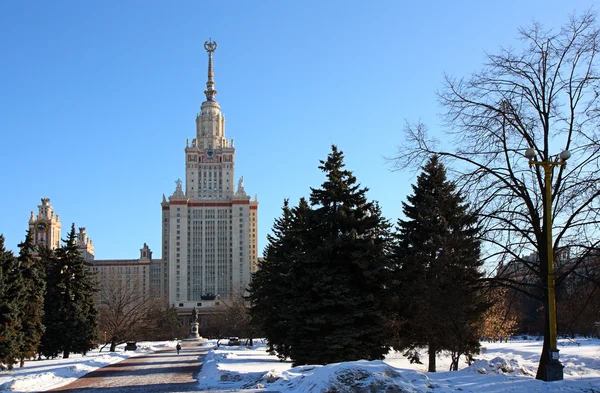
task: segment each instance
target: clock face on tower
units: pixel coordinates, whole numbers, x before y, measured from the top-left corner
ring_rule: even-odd
[[[45,232],[48,228],[48,223],[45,221],[38,221],[36,225],[36,229],[40,232]]]
[[[215,154],[215,151],[211,148],[210,148],[206,150],[206,153],[207,157],[211,159],[214,158]]]

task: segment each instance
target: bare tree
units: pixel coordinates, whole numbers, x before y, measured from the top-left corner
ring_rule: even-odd
[[[247,339],[250,346],[253,345],[253,341],[255,330],[253,326],[250,322],[249,307],[249,303],[241,293],[236,293],[224,300],[221,298],[219,307],[207,319],[206,326],[203,326],[203,332],[209,336],[219,339],[235,336]]]
[[[548,228],[544,225],[543,207],[549,202],[552,207],[553,248],[557,259],[568,254],[569,263],[560,263],[556,273],[556,283],[559,287],[599,245],[600,201],[600,108],[599,104],[600,84],[598,69],[599,31],[594,13],[588,12],[579,17],[571,16],[567,24],[558,31],[546,30],[538,24],[519,31],[522,44],[520,49],[502,49],[499,55],[489,55],[482,71],[464,79],[446,76],[444,88],[439,94],[451,143],[441,144],[429,137],[424,124],[406,125],[407,142],[399,148],[395,161],[398,169],[419,165],[433,152],[444,159],[453,170],[454,179],[477,209],[483,229],[482,235],[486,245],[488,263],[497,266],[496,281],[540,300],[544,306],[547,322],[549,309],[547,291],[548,274],[547,259],[546,237]],[[529,147],[534,148],[539,161],[554,161],[561,150],[568,149],[573,154],[566,166],[559,166],[553,171],[551,199],[546,201],[543,167],[530,167],[524,153]],[[549,354],[549,325],[546,321],[544,347],[537,377],[541,379]],[[523,257],[532,252],[536,258]]]
[[[141,283],[141,279],[123,277],[116,273],[107,274],[99,284],[99,325],[100,335],[110,342],[110,352],[116,351],[116,345],[129,341],[136,340],[138,336],[145,331],[153,328],[152,322],[149,318],[153,311],[162,306],[162,302],[149,298]]]
[[[569,277],[564,283],[557,295],[557,311],[559,318],[559,323],[562,327],[562,332],[573,337],[577,334],[589,336],[596,333],[596,328],[595,323],[599,322],[600,308],[600,302],[598,302],[598,296],[600,293],[600,286],[598,282],[600,279],[600,259],[597,257],[583,263],[573,276]]]

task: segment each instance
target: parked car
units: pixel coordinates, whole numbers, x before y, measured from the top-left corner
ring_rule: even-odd
[[[241,345],[240,341],[238,337],[230,337],[228,341],[228,346],[237,346]]]
[[[130,341],[128,342],[127,342],[124,350],[126,351],[130,350],[134,351],[137,350],[137,346],[135,341]]]

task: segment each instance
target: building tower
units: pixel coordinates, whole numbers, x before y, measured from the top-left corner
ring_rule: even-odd
[[[60,247],[61,225],[59,215],[54,213],[53,207],[50,204],[50,198],[41,198],[42,205],[38,205],[38,215],[34,219],[34,213],[32,210],[29,222],[29,229],[33,235],[33,241],[36,246],[43,245],[51,249],[55,249]]]
[[[215,97],[217,93],[215,89],[213,66],[213,54],[217,47],[216,42],[209,41],[203,44],[208,54],[208,79],[205,92],[206,100],[201,105],[200,112],[196,117],[196,135],[191,141],[187,140],[185,150],[186,174],[184,191],[181,180],[177,180],[175,191],[168,199],[163,196],[162,207],[162,246],[163,264],[162,273],[164,281],[163,294],[174,306],[188,308],[210,306],[212,301],[241,294],[250,281],[250,273],[256,269],[257,257],[257,220],[258,202],[256,197],[251,201],[244,189],[244,178],[240,177],[236,188],[234,183],[235,153],[234,143],[225,138],[225,118]]]
[[[94,247],[92,241],[86,232],[86,227],[79,227],[79,231],[77,234],[77,244],[82,256],[86,261],[91,262],[94,260]]]
[[[50,204],[50,198],[41,198],[42,205],[38,205],[38,214],[35,218],[32,210],[29,222],[29,229],[33,235],[33,241],[36,246],[43,245],[53,250],[60,247],[61,237],[61,225],[59,215],[54,213],[54,209]],[[77,245],[83,258],[87,261],[94,261],[94,247],[91,240],[86,232],[86,227],[80,227],[76,236]],[[38,255],[36,250],[33,255]]]

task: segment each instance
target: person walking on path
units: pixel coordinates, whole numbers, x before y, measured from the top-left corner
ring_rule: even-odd
[[[180,343],[177,343],[176,347],[177,353],[178,354],[180,353],[181,347]]]

